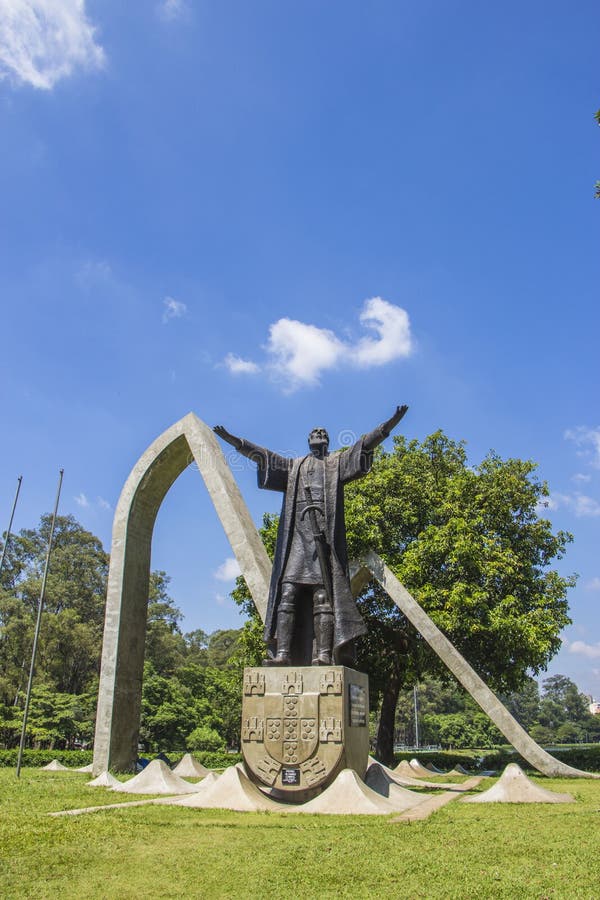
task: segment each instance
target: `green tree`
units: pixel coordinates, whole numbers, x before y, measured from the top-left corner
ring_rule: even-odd
[[[172,675],[185,659],[187,654],[186,642],[179,625],[183,616],[168,593],[170,578],[164,571],[156,571],[151,573],[150,577],[145,649],[145,660],[150,663],[156,672],[165,676]]]
[[[538,720],[540,711],[540,694],[538,682],[532,676],[526,676],[520,689],[509,694],[500,696],[500,698],[506,707],[522,726],[525,730],[529,731]]]
[[[544,483],[535,478],[535,463],[514,459],[504,460],[490,452],[478,466],[469,465],[464,443],[453,441],[438,431],[420,443],[395,437],[393,453],[380,451],[370,477],[352,484],[347,491],[347,524],[350,555],[357,557],[369,547],[378,552],[437,624],[493,689],[506,691],[520,688],[530,671],[540,672],[560,647],[560,631],[569,623],[566,593],[574,578],[565,578],[549,568],[553,559],[561,557],[571,537],[565,533],[552,534],[550,522],[538,516],[539,503],[548,492]],[[428,674],[449,678],[441,662],[392,603],[378,596],[378,587],[371,586],[358,601],[376,641],[370,636],[359,651],[383,697],[377,745],[377,755],[386,762],[392,755],[394,692]],[[402,668],[394,651],[402,640],[407,648]]]
[[[587,729],[595,730],[593,718],[589,712],[589,701],[579,690],[574,682],[569,678],[563,675],[557,674],[544,680],[539,712],[539,724],[547,729],[552,736],[552,740],[559,742],[568,742],[582,740]]]

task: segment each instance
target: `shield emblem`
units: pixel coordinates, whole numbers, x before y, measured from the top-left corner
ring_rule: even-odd
[[[319,695],[315,693],[305,693],[298,695],[265,694],[265,737],[264,746],[270,756],[283,765],[299,765],[308,759],[315,751],[318,741],[318,725]]]

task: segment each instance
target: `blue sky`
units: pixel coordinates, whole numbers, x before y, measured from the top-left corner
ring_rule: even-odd
[[[110,548],[111,514],[130,468],[156,435],[188,412],[285,452],[302,453],[309,428],[322,422],[335,440],[365,431],[388,416],[398,402],[410,404],[402,431],[420,439],[440,427],[466,442],[473,463],[493,447],[500,455],[533,458],[551,488],[550,519],[576,536],[560,571],[581,575],[570,599],[574,623],[549,671],[571,675],[583,689],[600,697],[600,559],[600,430],[598,366],[599,203],[593,199],[593,183],[600,178],[600,132],[592,117],[600,104],[597,40],[600,12],[593,0],[491,4],[264,0],[135,2],[56,0],[0,0],[0,296],[2,300],[0,514],[7,523],[18,474],[25,476],[14,528],[30,527],[52,506],[59,466],[66,468],[61,511],[72,513]],[[231,553],[197,471],[189,468],[174,486],[158,516],[152,562],[172,575],[172,595],[185,614],[184,628],[238,627],[240,615],[228,597]],[[258,491],[253,471],[235,473],[254,517],[278,508],[278,496]]]

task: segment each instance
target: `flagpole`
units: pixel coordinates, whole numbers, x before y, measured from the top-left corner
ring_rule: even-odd
[[[46,558],[38,606],[38,611],[33,643],[29,677],[23,717],[21,736],[18,756],[16,774],[20,776],[22,757],[25,743],[27,722],[35,665],[35,661],[40,630],[47,578],[56,520],[62,484],[64,469],[61,468],[51,525]]]
[[[13,521],[21,486],[22,479],[23,475],[19,475],[17,481],[17,487],[7,531],[0,561],[0,573],[1,573],[4,565],[7,549],[9,543]]]

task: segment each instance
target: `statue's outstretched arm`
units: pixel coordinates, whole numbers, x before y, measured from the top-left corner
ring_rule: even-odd
[[[266,456],[266,451],[265,449],[246,440],[235,436],[230,433],[221,425],[215,425],[213,430],[220,438],[234,447],[237,452],[258,464],[264,463]]]
[[[368,452],[373,450],[387,437],[400,421],[403,417],[408,409],[407,405],[397,406],[393,415],[387,420],[363,438],[363,449]]]

